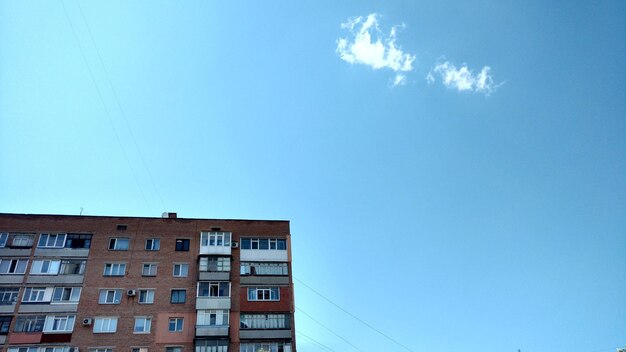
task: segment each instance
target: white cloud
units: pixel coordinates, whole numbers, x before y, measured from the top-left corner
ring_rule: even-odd
[[[351,64],[363,64],[376,69],[388,68],[396,72],[393,86],[406,84],[406,77],[403,73],[412,71],[415,56],[404,52],[396,43],[397,26],[392,27],[388,35],[385,36],[378,27],[378,14],[370,14],[366,18],[360,17],[351,18],[340,26],[349,31],[349,36],[338,39],[336,51],[341,59]]]
[[[452,63],[447,61],[438,64],[430,71],[426,77],[427,82],[432,85],[436,80],[434,74],[439,74],[443,84],[449,88],[455,88],[459,91],[469,91],[481,93],[489,95],[504,83],[495,84],[490,73],[491,68],[488,66],[484,66],[478,74],[474,74],[464,63],[459,69]]]

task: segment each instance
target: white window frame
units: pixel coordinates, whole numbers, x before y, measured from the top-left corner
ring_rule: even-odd
[[[159,251],[160,249],[160,238],[150,238],[146,240],[146,241],[144,249],[147,251]]]
[[[24,248],[33,246],[34,242],[35,235],[33,234],[23,234],[19,233],[21,234],[14,234],[12,239],[11,240],[11,246],[14,247],[24,247]]]
[[[136,334],[150,334],[151,332],[151,325],[152,317],[148,316],[136,316],[133,328],[133,333]],[[143,329],[141,330],[137,330],[138,326],[138,322],[140,322],[143,321]]]
[[[89,352],[113,352],[113,348],[89,348]]]
[[[150,277],[157,276],[158,264],[156,263],[142,263],[142,267],[141,276],[146,277]],[[147,268],[147,273],[146,271]]]
[[[148,347],[131,347],[131,352],[148,352]]]
[[[126,264],[125,262],[123,263],[105,263],[103,274],[103,276],[106,276],[121,277],[125,276],[126,268]],[[116,272],[122,271],[122,274],[111,274],[114,272],[113,268],[117,268]],[[109,274],[107,274],[107,267],[110,267]]]
[[[29,259],[15,258],[2,258],[0,261],[0,268],[5,266],[4,262],[8,262],[7,271],[5,272],[0,272],[0,275],[25,275],[28,264]],[[20,272],[16,270],[21,268],[20,267],[24,270]],[[17,263],[14,266],[13,262]]]
[[[249,352],[272,351],[278,351],[282,350],[282,352],[291,352],[291,343],[279,342],[254,342],[252,343],[241,343],[239,352]]]
[[[231,296],[232,292],[232,286],[230,282],[219,281],[207,282],[203,282],[205,281],[201,282],[197,282],[197,288],[196,292],[198,297],[222,298],[228,298]],[[219,293],[219,288],[220,284],[228,284],[228,295],[226,296],[220,296]],[[200,285],[203,284],[208,284],[209,288],[208,293],[210,293],[206,296],[201,296],[200,293]],[[213,286],[217,286],[218,294],[217,296],[211,295],[211,287]]]
[[[141,288],[143,289],[138,289],[138,303],[141,304],[154,304],[155,293],[155,289],[147,289]],[[145,292],[146,301],[142,302],[141,300],[142,296],[142,292]]]
[[[126,237],[113,237],[109,238],[108,250],[115,251],[126,251],[130,250],[130,238]],[[120,243],[124,243],[122,242],[126,242],[127,246],[126,247],[120,246]]]
[[[23,292],[22,301],[24,303],[46,303],[51,301],[52,297],[53,287],[26,287]]]
[[[30,274],[35,275],[58,275],[60,270],[61,260],[55,259],[37,259],[33,261],[31,267]]]
[[[65,233],[41,233],[37,246],[39,248],[64,248],[66,242],[67,234]],[[62,238],[59,244],[58,242],[61,236]],[[45,243],[42,244],[42,242],[45,238]]]
[[[276,286],[268,286],[264,287],[247,287],[247,297],[248,301],[280,301],[280,287]],[[259,298],[259,293],[262,293],[262,298]],[[266,294],[269,298],[265,298]]]
[[[200,238],[202,247],[231,247],[232,232],[228,232],[218,231],[220,232],[212,231],[203,231]]]
[[[55,287],[52,296],[52,304],[70,304],[79,303],[80,299],[80,295],[82,291],[82,287]],[[62,299],[65,295],[64,292],[69,289],[69,299]],[[57,300],[55,299],[58,291],[62,291],[61,295],[61,299]]]
[[[231,264],[230,257],[222,256],[217,257],[213,256],[211,257],[200,257],[199,268],[200,272],[230,272],[231,268]],[[210,264],[214,259],[215,263],[216,261],[215,270],[209,270]]]
[[[189,263],[177,263],[173,264],[173,277],[184,278],[184,277],[188,277],[189,271]],[[183,268],[186,268],[184,275],[182,274]],[[178,268],[178,275],[177,272],[177,266]]]
[[[170,317],[168,320],[168,332],[173,333],[182,333],[184,330],[184,318],[182,317]],[[174,322],[174,330],[170,329],[172,322],[173,320]],[[180,323],[180,328],[179,330],[178,323],[179,321]]]
[[[99,292],[98,300],[98,304],[107,305],[113,305],[120,304],[122,299],[123,291],[123,289],[115,288],[112,288],[108,289],[100,289]],[[113,294],[112,301],[110,301],[110,294]]]
[[[75,315],[48,315],[45,322],[43,332],[46,333],[65,333],[72,332],[74,327],[75,319]],[[58,324],[60,326],[54,326]],[[62,326],[64,328],[58,328]]]
[[[225,327],[229,326],[229,310],[197,310],[197,318],[196,325],[201,326],[221,327]]]
[[[94,318],[93,329],[93,334],[105,334],[116,333],[118,321],[118,317],[114,316],[99,316]]]
[[[61,261],[59,272],[59,275],[84,275],[85,268],[86,266],[86,261],[84,260],[72,259],[65,259]],[[78,265],[79,271],[78,273],[66,273],[67,269],[69,265]],[[76,262],[80,262],[79,264]]]

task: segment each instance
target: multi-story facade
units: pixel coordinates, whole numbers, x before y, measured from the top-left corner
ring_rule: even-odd
[[[164,213],[162,218],[9,214],[0,214],[0,349],[4,352],[241,352],[296,352],[289,221],[193,219],[177,218],[175,213]]]

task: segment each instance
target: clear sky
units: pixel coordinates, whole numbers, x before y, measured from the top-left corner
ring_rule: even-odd
[[[601,352],[626,344],[626,2],[622,1],[247,1],[6,1],[0,2],[0,212],[106,215],[159,216],[164,211],[178,212],[179,217],[291,219],[296,293],[299,351],[407,351],[315,295],[304,283],[412,351],[527,352]]]

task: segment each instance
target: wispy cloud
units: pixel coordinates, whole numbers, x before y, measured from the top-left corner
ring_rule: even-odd
[[[340,26],[349,32],[348,36],[338,40],[336,51],[341,59],[351,64],[363,64],[376,69],[388,68],[394,71],[396,75],[393,81],[393,85],[403,85],[406,81],[406,73],[413,70],[413,64],[415,56],[405,52],[396,44],[397,30],[404,26],[393,26],[387,36],[379,29],[378,22],[379,15],[374,13],[369,15],[365,18],[361,16],[349,19]]]
[[[478,74],[475,74],[464,64],[459,68],[449,61],[436,64],[432,70],[426,75],[426,80],[430,85],[436,81],[435,75],[439,74],[441,80],[444,85],[449,88],[455,88],[459,91],[470,91],[489,95],[502,85],[502,83],[495,84],[490,73],[491,68],[488,65],[483,67]]]

